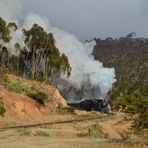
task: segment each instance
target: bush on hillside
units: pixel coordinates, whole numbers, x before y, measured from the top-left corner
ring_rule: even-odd
[[[63,108],[59,107],[55,110],[60,114],[69,114],[76,115],[76,113],[75,108],[71,107],[72,106],[68,106]]]
[[[5,75],[5,79],[4,80],[6,88],[12,91],[14,91],[18,93],[23,93],[32,98],[42,105],[44,105],[45,101],[46,100],[48,99],[48,95],[45,93],[38,90],[36,90],[30,86],[26,84],[19,80],[12,80],[10,76],[11,75],[6,74],[8,75]]]
[[[4,116],[4,115],[6,111],[5,107],[4,106],[4,101],[3,103],[2,98],[0,98],[0,115],[3,116]]]
[[[146,83],[142,81],[138,81],[134,83],[133,84],[131,83],[125,87],[117,87],[119,88],[115,90],[114,89],[112,93],[111,91],[111,95],[113,106],[117,109],[119,109],[125,112],[130,114],[131,115],[136,115],[134,120],[134,124],[133,127],[137,130],[139,130],[148,129],[148,87]]]
[[[39,103],[43,105],[44,105],[46,100],[48,99],[48,95],[46,93],[39,91],[34,91],[36,92],[33,92],[29,93],[31,92],[27,93],[27,95],[35,100]]]
[[[18,80],[12,80],[11,76],[8,74],[6,74],[4,78],[4,83],[6,88],[12,91],[14,91],[18,93],[31,91],[31,87],[28,85],[23,83],[22,81]]]

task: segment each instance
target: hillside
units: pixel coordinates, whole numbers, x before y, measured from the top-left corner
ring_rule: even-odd
[[[139,80],[146,81],[147,84],[148,82],[148,39],[138,38],[129,38],[128,36],[126,37],[125,37],[117,39],[108,38],[104,40],[98,39],[96,39],[96,46],[95,46],[93,54],[96,60],[103,62],[104,66],[109,67],[114,67],[115,69],[117,81],[117,84],[119,84],[125,81],[135,81]]]
[[[27,123],[43,122],[48,119],[48,115],[52,113],[51,112],[57,108],[63,108],[67,106],[66,102],[57,89],[49,85],[35,81],[27,80],[17,77],[13,75],[7,75],[7,81],[5,77],[3,80],[3,84],[1,81],[0,88],[0,96],[1,100],[4,104],[4,105],[6,112],[4,115],[4,117],[0,116],[0,125],[1,127],[6,126],[13,125],[21,125]],[[34,94],[35,91],[41,93]],[[46,98],[46,100],[43,99]],[[9,82],[8,80],[9,77]]]
[[[0,45],[0,129],[1,133],[0,138],[0,145],[7,148],[12,147],[16,148],[21,146],[26,147],[38,147],[54,145],[53,147],[60,147],[62,143],[64,147],[96,147],[100,146],[105,147],[112,145],[111,147],[124,147],[126,146],[145,147],[148,141],[142,141],[147,138],[147,114],[147,69],[147,46],[148,48],[147,40],[135,39],[128,36],[125,38],[114,40],[109,38],[105,40],[96,39],[97,44],[94,50],[95,59],[99,59],[108,67],[116,67],[117,83],[109,95],[114,102],[113,106],[115,106],[119,109],[131,111],[134,113],[134,116],[116,111],[114,114],[105,114],[98,112],[92,111],[92,106],[89,112],[78,110],[67,105],[65,100],[61,95],[57,87],[63,88],[63,85],[71,84],[71,78],[67,83],[67,78],[73,75],[78,88],[81,82],[83,84],[82,91],[88,93],[90,99],[97,97],[90,96],[91,92],[99,94],[101,91],[101,86],[107,85],[99,85],[103,76],[103,84],[109,83],[111,87],[114,81],[114,69],[104,71],[103,67],[99,68],[100,64],[91,58],[83,51],[84,47],[79,41],[74,39],[70,36],[73,48],[67,44],[67,36],[69,39],[69,34],[63,34],[63,32],[58,35],[66,47],[66,50],[72,49],[74,51],[68,56],[59,50],[56,46],[59,40],[55,40],[53,33],[47,32],[42,27],[37,24],[32,24],[32,28],[20,30],[14,22],[7,23],[0,16],[0,22],[1,38],[3,41]],[[66,88],[66,94],[69,98],[77,94],[83,97],[83,93],[79,90],[75,91],[69,86],[70,90]],[[133,132],[133,124],[139,131],[139,129],[144,131],[142,135],[138,136]],[[15,41],[18,30],[24,36],[19,43]],[[60,81],[64,74],[66,79],[60,87],[57,82]],[[93,74],[95,82],[88,81]],[[100,107],[106,106],[103,101]],[[86,103],[86,106],[90,106],[90,103]],[[71,67],[74,63],[76,66]],[[70,59],[74,57],[74,61]],[[78,62],[82,60],[82,63]],[[83,60],[83,55],[85,60]]]
[[[103,62],[104,66],[107,67],[114,67],[115,69],[116,77],[117,81],[113,88],[110,92],[109,94],[112,102],[112,104],[116,110],[124,111],[131,114],[132,116],[134,115],[138,115],[136,119],[135,118],[135,123],[134,127],[139,130],[145,129],[146,131],[148,128],[148,39],[144,38],[137,38],[133,37],[134,33],[131,33],[124,37],[117,39],[107,38],[104,40],[99,39],[95,39],[96,43],[96,45],[94,48],[93,54],[96,60]]]
[[[82,111],[71,108],[67,106],[66,102],[57,89],[49,85],[39,82],[31,80],[26,80],[22,78],[12,75],[6,73],[1,71],[0,94],[1,100],[4,104],[6,111],[3,116],[0,116],[0,145],[7,148],[11,147],[18,148],[21,146],[26,147],[46,147],[51,146],[56,148],[62,145],[64,147],[81,147],[79,148],[88,147],[96,147],[101,146],[102,148],[109,147],[115,148],[117,147],[121,148],[126,146],[130,147],[134,146],[136,148],[142,147],[146,147],[147,141],[145,140],[147,137],[146,131],[143,136],[144,137],[139,137],[133,133],[131,126],[133,125],[133,119],[129,116],[123,113],[115,112],[114,115],[109,115],[94,111],[90,112]]]

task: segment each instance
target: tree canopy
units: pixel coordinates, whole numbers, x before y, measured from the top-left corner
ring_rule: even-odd
[[[33,24],[33,26],[29,29],[22,29],[22,34],[24,34],[24,46],[20,45],[17,41],[14,45],[13,53],[16,53],[14,54],[10,53],[11,49],[8,50],[7,47],[3,46],[6,44],[1,45],[2,50],[0,50],[0,65],[4,65],[17,75],[21,75],[25,77],[25,78],[32,79],[40,80],[48,82],[52,82],[54,78],[58,79],[61,75],[65,75],[69,77],[71,73],[71,68],[69,63],[68,58],[64,53],[60,53],[59,49],[55,46],[55,42],[56,42],[52,33],[49,33],[45,31],[42,27],[37,24]],[[0,39],[2,39],[4,43],[6,43],[4,42],[10,43],[11,35],[10,37],[10,32],[13,31],[15,32],[18,28],[16,24],[11,22],[7,24],[6,23],[1,17],[0,19]]]
[[[10,32],[7,26],[5,21],[0,17],[0,38],[5,42],[9,42],[10,40]]]

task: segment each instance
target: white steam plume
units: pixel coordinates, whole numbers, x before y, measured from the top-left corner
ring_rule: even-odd
[[[68,83],[61,83],[62,87],[66,87],[71,85],[78,90],[79,89],[84,88],[85,90],[84,95],[83,93],[83,98],[90,98],[88,99],[98,98],[98,99],[105,96],[109,92],[112,87],[113,83],[116,81],[115,78],[114,68],[104,68],[102,63],[98,62],[100,61],[95,61],[92,55],[92,51],[95,44],[95,42],[93,41],[89,43],[84,44],[79,41],[75,36],[68,33],[67,32],[54,27],[51,27],[47,19],[39,16],[35,14],[31,13],[32,14],[29,14],[25,20],[24,27],[28,29],[35,23],[36,23],[43,27],[46,31],[51,32],[52,32],[54,36],[56,41],[56,45],[62,53],[65,53],[68,57],[70,64],[72,68],[71,76],[68,79],[64,76],[62,76],[62,80],[63,79]],[[77,97],[76,93],[75,95],[75,91],[72,87],[67,94],[68,98],[73,99]],[[19,33],[12,36],[16,38],[18,37],[20,41],[19,43],[21,43],[21,37]],[[15,0],[15,2],[20,2],[19,0]],[[11,0],[7,0],[7,2],[11,2]],[[8,15],[7,16],[11,17],[11,15],[6,14]],[[14,7],[10,8],[14,10]],[[13,15],[12,14],[12,19],[13,19]],[[3,2],[4,4],[4,0],[2,0]]]
[[[50,26],[48,21],[44,18],[42,18],[39,16],[35,14],[29,14],[25,22],[25,26],[29,28],[35,23],[37,22],[40,26],[44,27],[48,31],[53,33],[56,41],[56,45],[62,53],[65,53],[68,57],[70,64],[72,68],[72,72],[70,78],[62,77],[65,79],[71,84],[74,85],[75,88],[80,89],[84,86],[86,86],[92,88],[99,88],[98,91],[100,93],[105,96],[112,87],[112,85],[115,81],[115,77],[114,68],[104,68],[102,63],[98,62],[100,61],[95,61],[91,54],[92,54],[93,48],[95,44],[95,42],[93,41],[89,43],[84,44],[79,41],[75,36],[70,34],[65,31]],[[100,89],[101,92],[99,90]]]

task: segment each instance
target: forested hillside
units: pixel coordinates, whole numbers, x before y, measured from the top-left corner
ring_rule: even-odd
[[[42,81],[50,81],[50,84],[51,83],[62,74],[64,74],[68,76],[70,76],[71,68],[69,63],[68,58],[64,53],[60,53],[59,49],[55,46],[55,40],[53,34],[49,32],[46,32],[42,27],[37,24],[33,24],[33,26],[29,29],[23,28],[22,30],[18,29],[17,25],[14,22],[6,23],[4,19],[0,17],[0,66],[3,67],[7,68],[10,72],[18,76],[22,76],[28,79],[30,79]],[[21,40],[18,36],[20,34],[22,34]]]
[[[27,99],[29,99],[34,107],[37,109],[41,106],[45,108],[46,105],[49,109],[50,104],[53,108],[57,98],[59,102],[64,99],[66,105],[65,99],[61,97],[59,92],[52,86],[57,84],[53,81],[59,78],[63,74],[69,78],[71,72],[71,68],[69,63],[68,58],[64,53],[60,53],[59,49],[55,46],[55,40],[53,34],[45,31],[42,27],[37,24],[33,24],[30,29],[24,28],[20,30],[14,22],[7,23],[4,19],[0,17],[0,116],[4,116],[4,114],[9,112],[9,100],[12,101],[12,105],[19,98],[21,102],[24,97],[24,102],[22,106],[26,107]],[[53,85],[51,86],[46,85],[44,88],[40,82],[45,82],[47,84]],[[29,82],[38,84],[38,86],[30,85]],[[25,82],[24,78],[30,80]],[[14,98],[11,100],[11,98],[14,94]],[[51,103],[48,105],[47,100]],[[32,81],[31,80],[35,80],[39,82]],[[54,97],[55,93],[58,95]],[[48,88],[52,88],[49,91]],[[58,103],[55,106],[56,109]],[[50,99],[52,97],[53,101]],[[24,95],[23,97],[20,95]]]
[[[103,40],[99,38],[97,40],[95,37],[96,45],[94,48],[93,54],[96,60],[103,62],[104,66],[109,67],[114,67],[115,69],[116,77],[117,81],[113,89],[110,93],[110,97],[112,101],[112,103],[115,107],[117,109],[121,109],[129,113],[134,114],[139,114],[138,118],[136,120],[136,126],[138,129],[143,128],[147,128],[148,126],[148,120],[147,122],[148,116],[148,39],[144,38],[137,38],[135,37],[135,33],[131,33],[126,36],[127,37],[122,37],[117,39],[107,38]]]
[[[98,39],[96,39],[96,41],[97,45],[95,46],[94,53],[95,59],[97,59],[103,62],[105,66],[110,67],[115,67],[116,72],[116,76],[118,81],[117,83],[119,83],[123,80],[124,81],[128,80],[126,81],[132,80],[130,81],[143,80],[148,81],[148,39],[140,38],[132,38],[132,34],[131,36],[130,34],[125,37],[124,37],[117,39],[108,38],[104,40]]]

